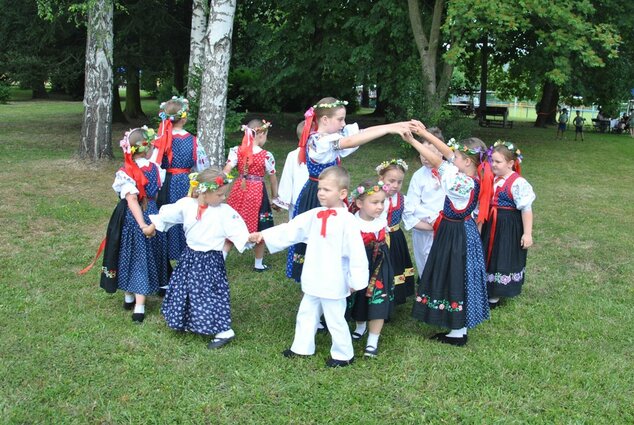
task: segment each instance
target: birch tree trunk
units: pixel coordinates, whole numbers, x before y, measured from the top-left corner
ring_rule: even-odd
[[[441,36],[440,32],[442,24],[442,18],[446,0],[435,0],[434,8],[428,37],[422,21],[420,9],[419,0],[408,0],[408,12],[415,41],[420,58],[422,75],[426,83],[426,93],[433,109],[439,108],[446,97],[449,89],[450,80],[453,68],[449,63],[442,61],[441,40]],[[439,60],[442,64],[442,68],[439,72]]]
[[[113,70],[113,0],[97,0],[91,3],[88,16],[85,71],[84,111],[79,150],[78,155],[83,159],[94,160],[113,157],[111,135]]]
[[[236,6],[236,0],[212,0],[208,23],[203,43],[204,47],[204,68],[202,76],[197,135],[199,141],[205,149],[212,165],[220,165],[224,163],[224,149],[226,106],[228,87],[228,78],[231,50],[231,43],[233,24]]]
[[[190,101],[194,101],[198,96],[199,86],[196,82],[200,80],[200,76],[204,57],[204,51],[203,40],[205,36],[207,25],[207,16],[209,9],[209,0],[193,0],[192,13],[190,43],[190,52],[188,72],[187,93],[187,97]]]

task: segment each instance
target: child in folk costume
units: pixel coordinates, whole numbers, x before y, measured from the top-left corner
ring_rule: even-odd
[[[532,206],[535,196],[532,186],[520,175],[521,152],[510,142],[497,141],[492,148],[491,161],[492,172],[495,176],[493,197],[487,219],[482,230],[482,236],[487,271],[489,304],[490,308],[496,308],[501,297],[513,297],[519,295],[524,281],[527,253],[527,249],[533,244],[532,235],[532,225],[533,221]],[[479,214],[485,214],[484,210]]]
[[[427,131],[423,124],[418,122],[417,134],[432,143],[447,160],[443,161],[434,153],[411,136],[404,138],[437,169],[441,177],[441,186],[446,195],[443,209],[435,223],[435,238],[417,290],[417,294],[412,313],[413,317],[428,324],[448,328],[451,332],[435,334],[432,338],[444,343],[461,346],[467,343],[467,328],[471,328],[490,317],[486,288],[486,274],[480,236],[472,215],[478,206],[484,211],[488,211],[488,202],[491,198],[489,190],[492,184],[492,176],[486,160],[486,147],[480,139],[472,138],[456,144],[452,139],[448,146]]]
[[[150,237],[157,231],[163,232],[178,224],[182,224],[187,238],[187,245],[172,275],[161,309],[168,326],[175,330],[215,336],[208,344],[208,349],[218,349],[234,339],[235,334],[231,326],[230,296],[223,254],[223,247],[226,239],[230,239],[241,253],[247,245],[249,235],[245,223],[234,209],[223,203],[231,181],[218,168],[210,168],[200,173],[190,174],[192,188],[199,194],[197,198],[188,197],[182,198],[175,203],[164,205],[158,213],[150,216],[152,223],[143,232]]]
[[[386,183],[370,179],[359,184],[352,193],[356,209],[355,217],[358,219],[369,265],[369,282],[366,290],[356,292],[349,297],[349,316],[356,321],[356,328],[352,335],[352,340],[360,340],[368,329],[368,334],[364,356],[375,358],[378,354],[378,342],[382,328],[386,320],[391,317],[394,307],[394,291],[395,283],[394,274],[388,249],[388,243],[387,220],[382,216],[386,194],[392,188]]]
[[[345,122],[347,101],[342,101],[331,97],[322,99],[305,113],[305,124],[299,144],[300,151],[298,161],[307,165],[309,178],[301,192],[295,208],[295,216],[320,205],[317,196],[318,176],[325,168],[339,164],[341,158],[349,155],[360,146],[373,140],[389,134],[402,134],[409,129],[410,123],[398,123],[375,126],[359,131],[357,124],[346,126]],[[288,250],[287,267],[287,276],[300,282],[306,247],[305,244],[299,244]]]
[[[169,265],[166,240],[164,236],[150,240],[143,235],[150,221],[149,214],[157,213],[156,197],[165,175],[164,171],[156,164],[148,160],[155,134],[153,130],[143,127],[128,131],[120,142],[125,161],[124,166],[116,172],[112,187],[119,195],[121,199],[109,223],[104,255],[103,274],[100,284],[106,291],[112,293],[119,289],[125,292],[123,307],[128,310],[133,310],[132,321],[139,323],[143,322],[145,315],[145,302],[147,296],[158,292],[160,286],[167,285],[169,277],[168,269]]]
[[[274,204],[284,209],[288,210],[289,219],[293,219],[295,207],[301,191],[309,177],[308,171],[306,163],[298,163],[298,157],[300,148],[296,148],[287,154],[279,184],[278,193],[278,197],[273,199]],[[301,139],[301,135],[304,127],[305,121],[298,123],[296,130],[298,140]]]
[[[330,367],[347,366],[355,359],[350,332],[345,317],[347,296],[353,291],[360,290],[368,286],[368,264],[358,222],[352,214],[348,212],[344,202],[348,194],[349,177],[347,171],[333,165],[320,173],[318,185],[318,196],[322,207],[313,209],[298,215],[289,222],[251,235],[250,240],[255,243],[264,240],[270,252],[277,252],[295,243],[302,242],[307,244],[304,266],[301,277],[301,284],[304,295],[297,314],[294,340],[290,348],[282,352],[285,357],[308,356],[315,354],[315,337],[321,313],[323,314],[332,338],[331,355],[326,364]]]
[[[193,171],[201,171],[210,166],[203,147],[197,143],[197,139],[183,128],[187,121],[189,106],[187,99],[173,96],[172,99],[160,105],[160,113],[161,123],[158,131],[159,137],[155,143],[155,151],[153,155],[158,163],[167,171],[165,183],[159,195],[158,203],[159,207],[164,204],[173,203],[188,195],[189,184],[188,174]],[[170,260],[178,260],[186,246],[185,235],[181,224],[171,227],[167,234]]]
[[[412,208],[403,212],[403,221],[406,230],[412,230],[412,239],[414,255],[419,281],[423,272],[433,241],[433,225],[443,207],[445,194],[441,187],[440,176],[437,171],[424,156],[420,154],[420,160],[423,166],[415,172],[411,179],[406,197]],[[422,144],[432,152],[437,155],[438,159],[442,159],[441,153],[429,142],[423,140]],[[429,128],[428,131],[444,142],[441,131],[436,128]]]
[[[389,243],[389,252],[394,274],[394,296],[396,304],[402,304],[406,302],[407,297],[414,294],[415,284],[414,271],[408,245],[400,225],[405,211],[411,209],[410,203],[406,202],[406,198],[401,192],[404,177],[408,167],[405,161],[400,158],[382,162],[376,169],[380,180],[385,183],[388,188],[385,201],[385,208],[382,214],[387,220],[388,230],[390,234]]]
[[[224,170],[224,174],[229,174],[233,168],[238,167],[238,176],[226,202],[239,213],[247,225],[249,232],[256,232],[273,226],[273,217],[268,195],[264,181],[264,176],[268,174],[271,184],[271,190],[273,198],[277,197],[277,180],[275,166],[275,160],[272,153],[262,149],[267,140],[268,129],[272,126],[265,120],[253,119],[245,126],[241,126],[244,133],[242,144],[231,149]],[[257,244],[254,249],[255,258],[254,271],[263,272],[269,268],[263,263],[264,249],[264,244]],[[224,248],[226,254],[230,248],[230,242]]]

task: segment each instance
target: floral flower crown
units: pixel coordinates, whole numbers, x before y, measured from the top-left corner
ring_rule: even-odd
[[[348,105],[348,101],[342,100],[335,100],[334,102],[330,103],[323,103],[319,104],[319,103],[312,106],[313,109],[322,108],[335,108]]]
[[[395,159],[394,158],[388,161],[384,161],[375,168],[376,171],[379,175],[385,169],[391,165],[396,165],[401,167],[406,173],[408,170],[408,166],[406,162],[402,159],[401,158]]]
[[[447,143],[448,147],[449,147],[454,151],[459,151],[466,154],[473,155],[479,154],[481,155],[486,152],[479,146],[474,148],[470,148],[457,142],[453,137]]]
[[[365,195],[370,196],[380,191],[388,192],[389,186],[382,181],[378,181],[377,183],[369,187],[365,187],[361,185],[357,186],[352,192],[351,195],[354,200],[358,199],[361,195]]]
[[[267,131],[272,126],[271,122],[262,119],[262,125],[258,127],[252,129],[246,125],[241,125],[239,130],[243,131],[250,130],[256,133],[259,133]]]
[[[181,108],[174,114],[168,114],[165,110],[168,102],[162,102],[160,105],[160,109],[159,116],[162,120],[166,120],[175,121],[181,119],[186,118],[189,110],[189,103],[187,99],[183,97],[178,97],[174,96],[169,100],[178,102],[181,104]]]
[[[124,152],[133,155],[137,153],[143,153],[147,151],[152,148],[152,144],[156,137],[156,133],[153,129],[149,129],[146,125],[137,129],[131,129],[126,132],[125,133],[123,138],[120,142],[120,146]],[[132,146],[129,139],[131,133],[136,130],[142,130],[143,139],[137,142]]]
[[[494,147],[501,146],[505,146],[508,150],[512,152],[520,164],[522,162],[523,158],[523,156],[519,148],[516,148],[515,146],[512,142],[500,140],[497,140],[490,149],[492,151]]]
[[[188,175],[190,182],[190,195],[195,190],[199,193],[204,193],[208,191],[214,191],[225,185],[230,184],[233,180],[233,176],[230,174],[226,175],[222,174],[217,176],[213,181],[209,182],[201,182],[197,180],[199,173],[191,173]]]

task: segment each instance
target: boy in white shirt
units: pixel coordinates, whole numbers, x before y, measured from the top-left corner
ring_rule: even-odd
[[[308,356],[315,354],[315,335],[322,312],[332,338],[331,356],[325,364],[330,367],[341,367],[350,365],[354,359],[354,354],[351,335],[345,318],[346,298],[350,293],[367,287],[369,278],[368,263],[358,221],[346,208],[343,201],[348,197],[349,176],[346,170],[337,166],[327,167],[319,176],[318,189],[318,198],[321,206],[300,214],[287,223],[259,232],[251,234],[249,240],[253,242],[264,240],[271,254],[297,243],[307,243],[307,248],[301,278],[302,290],[304,294],[297,315],[294,341],[290,348],[283,352],[285,357]]]

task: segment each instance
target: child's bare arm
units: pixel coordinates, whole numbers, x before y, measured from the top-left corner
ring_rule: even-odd
[[[412,120],[414,127],[414,133],[423,138],[429,142],[439,150],[442,155],[446,158],[450,158],[454,155],[452,150],[441,140],[436,137],[432,133],[428,132],[426,126],[421,122],[417,120]]]
[[[523,211],[521,217],[522,215],[523,229],[523,234],[521,238],[521,244],[522,248],[527,249],[533,245],[532,232],[532,228],[533,218],[532,211]]]
[[[256,244],[261,242],[262,240],[263,242],[263,237],[261,232],[254,232],[249,235],[248,240],[249,242],[256,243]]]
[[[442,164],[442,159],[437,154],[414,138],[410,133],[402,136],[403,140],[409,144],[415,149],[429,162],[432,167],[437,168]],[[453,152],[448,148],[450,153],[448,157],[453,156]],[[444,155],[443,151],[439,149],[443,155]]]
[[[154,224],[152,223],[146,226],[147,227],[142,228],[142,230],[145,236],[149,238],[155,236],[156,232],[156,228]]]

